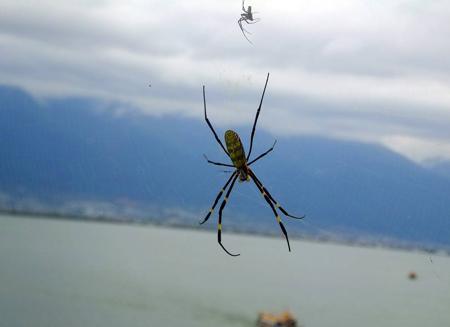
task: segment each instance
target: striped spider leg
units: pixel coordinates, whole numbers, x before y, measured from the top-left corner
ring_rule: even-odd
[[[268,73],[259,105],[256,114],[251,133],[249,151],[246,157],[245,151],[239,136],[236,132],[228,129],[225,133],[225,140],[226,148],[218,137],[207,116],[206,109],[205,88],[203,85],[204,114],[206,122],[214,135],[216,140],[230,159],[232,164],[223,163],[210,160],[204,155],[208,163],[219,166],[232,167],[234,170],[223,187],[217,195],[211,208],[204,218],[199,224],[205,223],[213,213],[222,195],[226,192],[219,209],[218,220],[218,242],[225,252],[232,256],[237,256],[240,254],[234,254],[228,251],[222,243],[221,235],[222,227],[222,214],[237,179],[241,182],[252,180],[270,207],[286,239],[289,251],[291,250],[286,229],[281,220],[281,218],[277,211],[278,208],[285,216],[296,219],[303,219],[304,215],[300,217],[289,214],[274,198],[264,186],[260,180],[256,176],[249,166],[256,162],[268,154],[274,149],[276,142],[267,150],[251,161],[250,158],[253,146],[253,141],[259,116],[263,101],[269,77]]]

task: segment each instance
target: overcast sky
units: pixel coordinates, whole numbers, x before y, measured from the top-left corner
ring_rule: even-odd
[[[133,0],[59,0],[0,0],[0,83],[22,87],[39,97],[87,96],[123,103],[125,108],[133,107],[151,115],[169,114],[203,119],[201,85],[206,84],[209,114],[216,125],[223,127],[251,124],[267,72],[271,73],[260,126],[276,135],[309,134],[383,144],[419,162],[437,158],[450,159],[450,1],[362,0],[247,0],[262,21],[246,27],[253,45],[246,41],[236,23],[242,10],[240,0],[171,1]]]

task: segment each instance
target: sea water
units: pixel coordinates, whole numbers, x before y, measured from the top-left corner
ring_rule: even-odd
[[[106,326],[254,326],[259,311],[276,312],[290,310],[302,326],[450,326],[450,258],[442,255],[374,248],[365,248],[314,242],[291,240],[292,252],[288,252],[284,238],[235,235],[223,230],[223,241],[228,250],[241,253],[240,257],[230,257],[218,246],[216,233],[191,230],[173,229],[160,227],[4,216],[0,217],[0,326]],[[418,275],[414,281],[407,277],[412,270]]]

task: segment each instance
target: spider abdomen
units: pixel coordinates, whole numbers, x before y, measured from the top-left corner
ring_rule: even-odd
[[[231,130],[227,130],[225,133],[225,138],[226,146],[233,164],[237,169],[241,169],[246,167],[247,160],[246,162],[245,152],[242,143],[237,133]]]

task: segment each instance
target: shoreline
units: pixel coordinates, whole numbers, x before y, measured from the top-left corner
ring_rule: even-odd
[[[393,239],[376,239],[376,236],[372,236],[368,235],[359,239],[352,237],[330,233],[329,235],[316,235],[305,233],[290,233],[288,237],[292,240],[308,241],[307,242],[331,244],[365,248],[378,248],[409,252],[418,252],[430,255],[437,255],[450,257],[450,248],[415,243],[408,241]],[[0,210],[0,218],[3,216],[9,216],[21,218],[36,219],[61,220],[92,223],[103,223],[120,225],[164,227],[173,229],[190,230],[204,232],[216,232],[216,228],[206,226],[202,228],[198,228],[194,225],[175,221],[170,221],[165,223],[159,219],[150,218],[148,219],[140,219],[130,218],[124,219],[107,216],[89,216],[77,215],[72,213],[38,212],[11,210]],[[236,235],[257,236],[268,238],[278,238],[280,233],[240,229],[229,227],[227,233]]]

